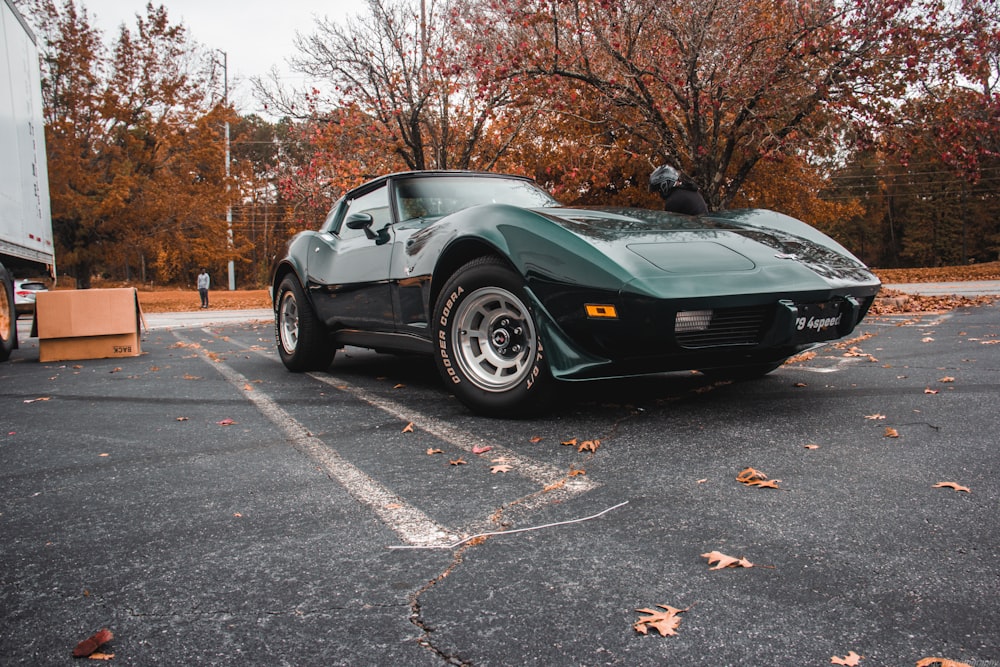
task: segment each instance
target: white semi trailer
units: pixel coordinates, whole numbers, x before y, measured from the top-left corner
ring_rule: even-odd
[[[56,275],[46,156],[37,41],[30,27],[9,0],[0,0],[0,149],[0,315],[0,361],[6,361],[18,343],[13,288],[14,276]]]

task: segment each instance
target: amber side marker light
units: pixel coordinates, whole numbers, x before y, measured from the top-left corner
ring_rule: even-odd
[[[591,318],[608,319],[617,319],[618,315],[614,305],[606,304],[587,304],[585,305],[587,316]]]

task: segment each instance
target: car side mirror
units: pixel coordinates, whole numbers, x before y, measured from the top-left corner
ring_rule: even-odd
[[[346,227],[353,230],[363,229],[367,238],[373,241],[378,236],[372,231],[371,227],[374,221],[373,217],[369,213],[360,212],[349,215],[345,221]]]

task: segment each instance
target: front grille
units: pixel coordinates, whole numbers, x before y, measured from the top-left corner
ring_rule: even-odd
[[[713,312],[711,321],[706,329],[675,334],[678,344],[682,347],[690,349],[739,345],[754,345],[759,343],[767,315],[768,310],[766,306],[743,308],[718,309]]]

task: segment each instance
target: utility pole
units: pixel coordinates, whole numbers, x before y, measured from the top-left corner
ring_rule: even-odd
[[[230,292],[236,289],[234,260],[231,258],[234,246],[234,240],[232,222],[232,204],[230,195],[231,187],[231,176],[230,125],[228,119],[228,59],[227,52],[219,50],[223,57],[224,83],[224,104],[227,114],[224,126],[225,130],[225,161],[226,195],[227,206],[226,211],[228,248],[230,255],[228,263],[228,285]]]

